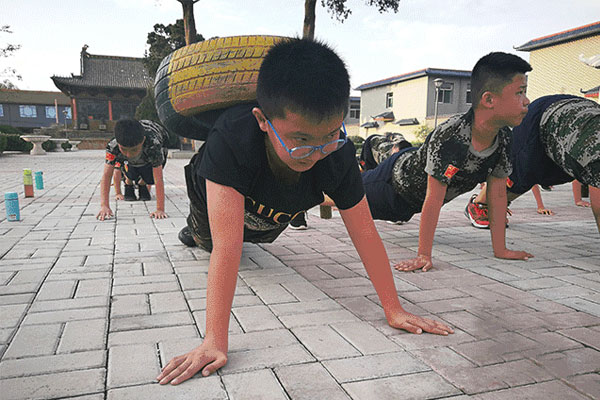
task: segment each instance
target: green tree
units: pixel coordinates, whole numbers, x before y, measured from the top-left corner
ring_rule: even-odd
[[[0,89],[17,89],[17,86],[10,79],[22,80],[22,78],[14,68],[10,67],[6,67],[0,71],[0,78],[4,78],[0,83]],[[20,49],[21,45],[8,44],[4,47],[0,47],[0,58],[6,58],[12,56],[16,51]],[[9,25],[0,26],[0,33],[12,33]]]
[[[327,9],[329,13],[339,21],[344,22],[351,13],[351,11],[346,4],[346,0],[321,0],[321,5]],[[305,0],[305,14],[303,30],[303,37],[306,38],[313,39],[315,30],[315,14],[316,0]],[[400,1],[401,0],[365,0],[365,3],[370,6],[376,6],[379,12],[382,13],[391,10],[397,13]]]

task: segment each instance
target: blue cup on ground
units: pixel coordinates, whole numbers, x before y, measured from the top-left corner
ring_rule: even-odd
[[[40,190],[44,189],[43,176],[43,172],[41,171],[39,171],[34,173],[35,185],[36,190]]]
[[[5,194],[5,204],[7,219],[9,221],[20,221],[20,212],[18,194],[15,192],[9,192]]]

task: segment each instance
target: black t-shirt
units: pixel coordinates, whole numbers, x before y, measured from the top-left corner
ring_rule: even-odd
[[[344,146],[318,162],[309,170],[300,174],[298,181],[292,184],[286,184],[276,179],[268,164],[265,143],[265,133],[261,131],[256,120],[251,111],[257,104],[246,104],[232,107],[221,115],[211,130],[207,140],[194,161],[193,170],[195,191],[201,204],[196,206],[206,209],[206,190],[205,179],[233,188],[245,197],[245,228],[255,231],[269,231],[287,225],[294,216],[321,203],[325,192],[333,199],[339,209],[348,209],[357,204],[365,195],[358,166],[355,157],[355,147],[349,139]]]

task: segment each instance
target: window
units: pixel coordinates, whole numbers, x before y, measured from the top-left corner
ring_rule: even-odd
[[[35,118],[37,117],[37,113],[36,106],[34,105],[19,105],[19,109],[20,117],[23,118]]]
[[[0,105],[0,117],[4,117],[3,109],[3,105],[1,103]]]
[[[390,92],[386,94],[386,108],[392,108],[393,106],[393,92]]]
[[[47,119],[55,119],[56,117],[56,110],[54,106],[45,106],[45,115]]]
[[[466,98],[465,102],[468,104],[471,104],[472,102],[471,88],[470,84],[468,84],[466,94]]]
[[[448,103],[446,104],[452,103],[453,83],[449,83],[445,82],[439,90],[438,103]]]
[[[355,119],[359,119],[360,117],[360,110],[358,109],[350,109],[350,118]]]
[[[66,118],[68,119],[72,119],[71,112],[71,107],[64,107],[66,108],[62,111],[63,115],[65,115],[65,110],[66,112]]]

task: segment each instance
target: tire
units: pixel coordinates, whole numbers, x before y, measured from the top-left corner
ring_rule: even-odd
[[[285,37],[256,35],[258,36],[238,36],[212,39],[180,48],[163,59],[157,71],[154,86],[157,111],[160,119],[167,129],[180,136],[198,140],[205,140],[211,127],[223,110],[236,104],[254,101],[256,97],[256,84],[261,63],[270,47]]]

